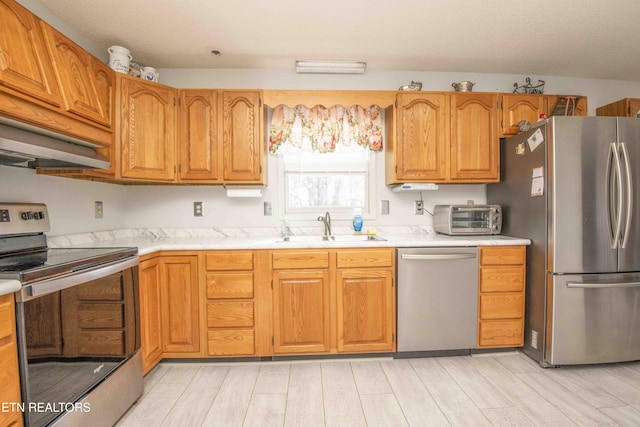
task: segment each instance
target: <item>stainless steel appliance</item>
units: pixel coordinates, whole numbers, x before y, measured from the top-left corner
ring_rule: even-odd
[[[49,230],[49,216],[45,204],[0,204],[0,281],[15,281],[20,287],[15,293],[22,404],[25,426],[73,425],[112,426],[141,395],[143,387],[140,348],[138,289],[138,261],[137,248],[111,248],[61,249],[47,248],[45,232]]]
[[[500,203],[503,208],[503,233],[532,239],[532,245],[528,248],[524,352],[545,366],[616,362],[640,359],[640,219],[637,206],[640,199],[640,120],[633,118],[599,117],[553,117],[533,125],[532,129],[504,141],[501,147],[501,183],[487,185],[487,198],[490,203]]]
[[[434,230],[439,233],[451,235],[485,235],[500,234],[502,226],[502,211],[500,205],[480,205],[468,204],[466,205],[438,205],[434,206],[433,223]]]
[[[477,247],[448,248],[397,248],[397,346],[398,356],[435,352],[461,350],[460,354],[476,347],[477,339],[478,281]]]

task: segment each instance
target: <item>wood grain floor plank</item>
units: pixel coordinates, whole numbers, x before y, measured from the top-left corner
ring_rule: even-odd
[[[611,368],[604,366],[591,366],[587,367],[576,367],[572,368],[573,372],[598,386],[626,404],[640,403],[640,388],[634,386],[612,373]]]
[[[365,394],[360,396],[364,413],[368,427],[387,427],[392,426],[396,427],[409,426],[400,407],[394,395],[392,394]]]
[[[521,379],[530,387],[548,400],[564,414],[577,424],[581,426],[616,426],[615,422],[581,398],[543,373],[523,373],[516,375]]]
[[[290,371],[289,382],[285,416],[285,426],[325,426],[323,392],[321,368],[319,363],[306,363],[304,364],[292,364]]]
[[[536,361],[521,353],[510,354],[498,355],[493,358],[515,374],[526,373],[539,373],[543,369]]]
[[[259,371],[259,365],[250,365],[246,365],[234,366],[230,367],[214,401],[203,422],[203,425],[210,426],[222,426],[226,427],[241,426],[243,424],[252,395]]]
[[[254,394],[270,393],[281,394],[287,394],[289,383],[290,364],[273,364],[275,365],[261,364],[257,381],[254,390]]]
[[[476,405],[481,409],[511,407],[512,403],[505,397],[499,389],[492,384],[471,365],[468,362],[469,357],[450,357],[440,358],[440,363],[447,371],[456,382],[467,394]]]
[[[408,423],[413,426],[449,426],[450,424],[407,360],[395,360],[387,362],[381,362],[382,367]]]
[[[389,383],[379,362],[375,361],[366,361],[364,362],[351,362],[351,366],[358,390],[359,395],[380,394],[392,394],[393,392]]]
[[[449,374],[446,370],[440,363],[438,358],[426,358],[424,359],[414,359],[410,361],[411,365],[444,414],[451,425],[456,426],[463,426],[467,425],[480,426],[490,426],[490,423],[481,411]]]
[[[481,409],[494,427],[530,427],[535,425],[516,407],[507,407],[505,408],[493,408]]]
[[[162,426],[171,427],[179,425],[192,426],[201,426],[230,368],[223,366],[209,366],[199,368],[194,377],[180,397],[162,424]]]
[[[253,394],[247,412],[243,427],[270,427],[283,426],[284,424],[287,397],[286,394],[264,393]]]
[[[326,424],[330,426],[366,426],[366,422],[352,370],[350,362],[329,362],[321,364],[325,420]]]
[[[603,413],[615,421],[618,425],[628,427],[636,427],[640,425],[640,411],[639,411],[631,406],[620,406],[622,407],[602,408],[600,409]]]
[[[178,366],[169,368],[150,391],[129,411],[126,417],[118,424],[123,427],[131,427],[138,426],[142,427],[159,426],[168,415],[182,394],[198,371],[198,367],[193,367],[188,366]]]
[[[548,368],[541,371],[558,383],[562,385],[573,393],[589,403],[591,405],[596,408],[623,406],[624,403],[602,388],[596,383],[590,381],[579,375],[574,371],[570,369],[560,368]]]
[[[490,357],[484,358],[469,358],[469,362],[490,382],[497,388],[501,390],[506,397],[531,421],[539,425],[552,426],[563,426],[576,425],[572,421],[548,401],[541,396],[510,371],[494,359]]]

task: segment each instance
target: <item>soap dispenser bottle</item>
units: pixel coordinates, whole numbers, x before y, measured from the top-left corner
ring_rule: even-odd
[[[356,234],[360,234],[363,226],[363,220],[361,214],[361,209],[354,209],[353,227],[356,233]]]
[[[292,234],[288,220],[287,216],[286,218],[285,216],[283,223],[282,222],[281,235],[283,237],[288,237],[292,235]]]

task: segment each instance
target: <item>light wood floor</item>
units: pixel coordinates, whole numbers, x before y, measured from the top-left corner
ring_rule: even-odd
[[[543,369],[521,353],[508,354],[395,360],[386,359],[218,364],[160,364],[146,376],[144,397],[119,421],[118,427],[141,426],[383,426],[529,426],[538,425],[571,426],[598,426],[611,425],[640,426],[640,362],[586,367]]]

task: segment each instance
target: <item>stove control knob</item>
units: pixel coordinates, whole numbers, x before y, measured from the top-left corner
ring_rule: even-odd
[[[21,219],[26,220],[34,219],[33,218],[33,212],[27,211],[21,213]]]
[[[44,211],[36,211],[38,212],[33,212],[34,218],[34,219],[39,220],[40,220],[44,219],[45,215],[44,216]]]

